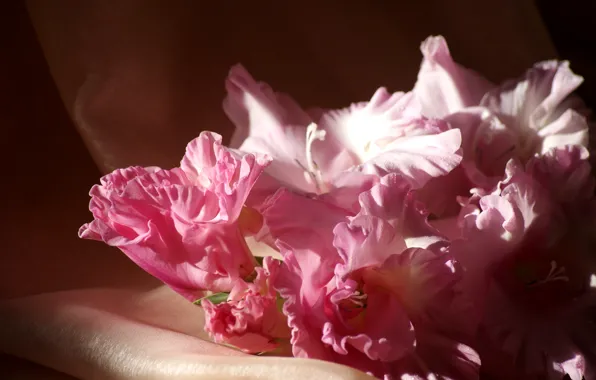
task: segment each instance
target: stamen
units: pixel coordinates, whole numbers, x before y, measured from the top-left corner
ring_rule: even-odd
[[[305,178],[309,183],[313,183],[316,187],[318,194],[327,191],[327,189],[323,180],[321,172],[318,166],[312,157],[312,145],[316,140],[324,141],[326,134],[326,130],[319,130],[317,125],[314,122],[308,125],[306,132],[306,145],[305,149],[306,163],[307,167],[305,168],[301,165],[299,165],[305,169]]]
[[[565,274],[566,271],[564,267],[558,267],[556,261],[551,261],[551,268],[548,274],[545,279],[535,282],[529,286],[537,286],[556,281],[562,281],[567,282],[571,279]]]
[[[359,307],[361,308],[365,307],[366,302],[367,298],[367,294],[361,294],[361,293],[357,291],[350,297],[350,301],[355,304]]]

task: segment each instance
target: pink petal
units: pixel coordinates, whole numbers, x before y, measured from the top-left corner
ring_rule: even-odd
[[[411,120],[420,117],[420,110],[411,94],[406,94],[399,92],[390,95],[385,88],[379,88],[369,102],[356,103],[345,109],[330,111],[324,114],[319,122],[320,127],[329,133],[329,139],[334,139],[340,145],[352,153],[353,160],[344,170],[351,166],[365,161],[381,146],[386,144],[386,140],[390,141],[403,136],[404,129],[408,127]]]
[[[300,268],[305,285],[311,284],[315,288],[325,286],[333,275],[333,269],[339,260],[339,256],[333,244],[333,229],[337,224],[346,220],[348,212],[325,202],[293,193],[282,188],[262,211],[265,223],[273,240],[278,246],[282,244],[287,250],[291,251]],[[310,289],[308,293],[312,293],[315,289]]]
[[[359,333],[351,335],[346,335],[336,330],[336,326],[329,322],[325,323],[322,330],[323,334],[321,340],[340,355],[352,355],[356,350],[365,354],[367,358],[373,361],[389,362],[399,359],[412,350],[415,344],[415,338],[414,329],[403,307],[398,300],[381,293],[377,294],[372,293],[369,297],[365,318],[363,323],[365,333]]]
[[[201,135],[188,144],[185,155],[181,163],[181,167],[189,176],[195,186],[208,189],[218,196],[220,210],[222,214],[222,219],[232,221],[237,219],[250,191],[265,168],[272,160],[266,155],[258,154],[236,153],[223,146],[221,136],[211,132],[202,132]]]
[[[101,240],[112,246],[120,248],[132,261],[189,299],[194,300],[202,290],[229,291],[236,278],[250,275],[256,263],[247,248],[235,219],[229,219],[239,215],[243,202],[262,167],[247,157],[242,161],[224,150],[218,150],[219,145],[217,136],[202,134],[198,141],[209,142],[205,155],[189,155],[185,165],[187,172],[180,169],[167,170],[134,168],[115,171],[102,179],[102,185],[96,185],[91,191],[92,200],[90,204],[95,220],[83,226],[79,233],[80,237]],[[205,171],[196,165],[204,165]]]
[[[544,155],[533,158],[528,164],[528,171],[530,175],[545,187],[558,202],[567,203],[572,203],[591,199],[594,193],[595,183],[589,159],[589,154],[586,148],[576,145],[552,149]]]
[[[441,36],[427,38],[421,45],[421,50],[424,57],[418,76],[418,80],[413,90],[418,100],[422,105],[422,114],[427,117],[443,117],[466,107],[478,105],[485,93],[495,86],[476,73],[457,64],[452,59],[445,39]]]
[[[581,355],[574,355],[576,356],[559,364],[556,366],[560,366],[560,373],[568,375],[571,380],[583,380],[586,369],[586,363],[584,357]]]
[[[235,346],[248,353],[266,352],[278,348],[279,342],[285,340],[289,342],[290,334],[286,318],[278,308],[277,295],[272,286],[276,280],[280,269],[279,261],[268,257],[264,259],[264,267],[256,268],[257,277],[251,284],[240,279],[236,280],[235,284],[226,301],[217,305],[212,304],[209,300],[203,300],[201,305],[205,311],[206,322],[205,329],[213,338],[216,342],[229,344]]]
[[[316,303],[321,302],[321,298],[324,297],[324,287],[312,287],[305,283],[311,278],[303,276],[302,270],[293,252],[289,248],[282,245],[281,251],[284,256],[284,261],[279,275],[276,279],[274,286],[284,300],[283,311],[288,318],[288,324],[292,332],[291,340],[293,356],[303,358],[315,358],[325,360],[332,360],[332,356],[327,351],[321,341],[321,332],[309,322],[309,318],[318,318],[319,314],[313,312]]]
[[[578,144],[587,145],[588,139],[587,131],[588,127],[585,117],[581,114],[582,109],[570,94],[582,83],[583,78],[574,74],[569,68],[569,62],[546,61],[537,64],[520,79],[507,81],[498,88],[494,89],[484,97],[481,104],[491,110],[509,118],[506,122],[512,127],[517,128],[525,140],[527,154],[542,153],[553,147],[569,144]],[[571,107],[578,107],[577,112]]]
[[[390,223],[396,230],[404,240],[407,247],[418,247],[427,248],[436,243],[444,241],[444,238],[432,227],[427,223],[427,213],[421,208],[421,204],[417,200],[408,183],[401,177],[395,174],[389,174],[381,179],[380,183],[360,195],[359,200],[362,209],[361,213],[364,215],[376,216]]]
[[[525,76],[517,80],[511,80],[506,82],[498,88],[494,89],[482,100],[482,104],[493,110],[497,110],[501,113],[519,118],[523,123],[536,130],[549,123],[562,114],[566,107],[563,101],[583,82],[583,78],[574,74],[569,68],[569,62],[546,61],[537,64],[526,72]]]
[[[334,245],[337,249],[345,264],[340,266],[339,273],[340,276],[371,266],[379,266],[386,260],[388,256],[401,252],[406,248],[405,242],[401,236],[397,234],[392,225],[382,219],[370,216],[360,215],[348,223],[341,223],[336,226],[333,231],[334,235]]]
[[[589,129],[586,119],[574,110],[568,109],[558,118],[540,130],[538,134],[543,139],[540,153],[545,154],[549,149],[561,147],[567,145],[578,145],[587,147],[589,140]]]
[[[315,191],[314,185],[305,179],[304,172],[307,165],[305,153],[306,149],[306,127],[311,121],[310,117],[303,111],[293,99],[286,95],[273,92],[269,86],[263,83],[257,83],[242,66],[236,65],[230,71],[226,84],[228,94],[224,102],[224,109],[238,129],[231,144],[246,152],[267,154],[275,159],[267,170],[267,173],[283,184],[306,191]]]

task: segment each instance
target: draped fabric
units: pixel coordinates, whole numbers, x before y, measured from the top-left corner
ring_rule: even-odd
[[[195,379],[274,378],[359,379],[365,376],[343,367],[312,361],[248,357],[204,341],[200,312],[134,266],[118,251],[93,242],[77,240],[77,228],[89,218],[87,191],[100,175],[118,167],[133,165],[174,166],[181,157],[186,143],[206,128],[230,137],[231,125],[221,109],[226,71],[237,61],[277,89],[292,93],[301,104],[336,107],[369,98],[377,87],[386,86],[391,90],[407,90],[413,85],[420,61],[419,44],[428,34],[444,34],[458,62],[478,70],[496,82],[520,74],[535,61],[557,56],[536,9],[529,1],[507,0],[480,4],[477,0],[441,1],[270,1],[63,0],[55,1],[32,0],[26,3],[8,2],[0,14],[2,58],[0,77],[3,177],[1,188],[3,249],[0,254],[0,353],[0,379],[113,379],[154,378]]]

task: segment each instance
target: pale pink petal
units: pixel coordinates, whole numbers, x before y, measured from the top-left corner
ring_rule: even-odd
[[[564,100],[583,82],[583,78],[575,74],[570,70],[568,62],[546,61],[537,64],[520,79],[507,81],[503,85],[493,90],[482,100],[482,104],[493,110],[497,110],[501,113],[519,118],[524,124],[533,129],[537,130],[553,121],[561,115],[562,111],[566,110]]]
[[[397,140],[385,147],[385,151],[362,165],[360,171],[381,176],[391,173],[397,173],[407,178],[414,188],[421,188],[432,178],[446,175],[458,166],[461,161],[460,147],[461,143],[461,133],[457,130],[451,130],[435,135],[431,135],[408,137]]]
[[[342,276],[366,267],[381,265],[390,255],[399,253],[406,248],[404,238],[398,234],[391,224],[379,218],[365,215],[359,215],[348,223],[341,223],[336,226],[333,231],[334,235],[334,245],[345,264],[340,265],[340,267],[335,270],[338,275]]]
[[[589,129],[586,119],[574,110],[568,109],[558,118],[540,130],[537,134],[543,138],[541,148],[538,153],[544,154],[551,149],[565,146],[566,145],[578,145],[587,147],[589,140]]]
[[[223,102],[223,108],[230,119],[236,126],[237,130],[233,138],[231,147],[238,148],[242,145],[245,139],[254,134],[264,136],[270,133],[274,134],[281,131],[280,128],[289,125],[299,126],[308,124],[311,120],[308,116],[294,100],[287,95],[274,92],[268,84],[261,82],[256,82],[246,69],[239,63],[231,68],[226,81],[227,95]]]
[[[520,148],[527,157],[535,153],[543,153],[554,147],[570,144],[579,144],[586,145],[588,141],[588,125],[580,107],[577,112],[571,107],[577,107],[578,103],[573,100],[572,92],[582,83],[583,78],[574,74],[569,68],[569,62],[548,61],[537,64],[520,79],[508,81],[486,95],[480,104],[501,115],[510,128],[515,128],[520,134]]]
[[[427,38],[421,45],[421,50],[424,57],[418,76],[418,80],[413,91],[422,106],[422,114],[427,117],[443,117],[466,107],[478,105],[485,93],[495,86],[478,74],[455,63],[452,58],[445,39],[441,36]]]
[[[375,175],[362,173],[357,171],[346,171],[339,174],[331,184],[331,188],[329,192],[319,196],[319,199],[326,203],[332,204],[345,210],[354,215],[360,211],[359,196],[362,193],[369,190],[380,181],[379,177]]]
[[[579,354],[561,363],[557,363],[558,368],[560,366],[559,372],[563,374],[567,374],[571,380],[583,380],[586,368],[585,358]]]
[[[335,140],[352,154],[354,160],[350,166],[366,161],[380,150],[387,142],[404,136],[404,130],[414,118],[420,118],[419,109],[411,93],[406,94],[401,92],[391,94],[384,88],[379,88],[369,102],[357,103],[345,109],[331,111],[324,113],[319,122],[320,127],[328,132],[329,138]]]
[[[308,165],[306,155],[306,127],[311,121],[310,117],[290,98],[286,95],[273,92],[269,86],[263,83],[257,83],[242,66],[236,65],[230,71],[226,84],[228,94],[224,102],[224,109],[237,128],[233,141],[233,146],[245,152],[267,154],[275,159],[266,172],[282,184],[306,191],[316,191],[315,185],[305,178],[304,173]]]
[[[347,169],[351,166],[364,163],[363,171],[381,175],[391,172],[399,172],[404,175],[411,177],[416,186],[421,186],[430,178],[446,174],[459,164],[461,158],[458,153],[461,143],[461,137],[458,131],[449,131],[447,124],[439,120],[420,118],[420,108],[412,93],[399,93],[390,94],[383,88],[379,88],[369,102],[355,104],[344,110],[330,111],[323,116],[320,123],[322,129],[328,132],[328,140],[334,141],[349,151],[341,161],[346,165],[343,170]],[[320,165],[324,173],[341,169],[336,161],[327,161],[334,165],[332,168]],[[333,179],[333,175],[327,174],[327,178]]]

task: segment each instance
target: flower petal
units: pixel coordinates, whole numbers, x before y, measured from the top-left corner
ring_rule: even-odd
[[[181,163],[181,167],[187,174],[196,186],[208,189],[218,196],[222,220],[235,221],[239,216],[242,208],[251,190],[264,169],[271,162],[271,158],[262,154],[237,153],[223,146],[221,136],[211,132],[202,132],[199,136],[188,144],[185,155]]]
[[[381,176],[391,173],[397,173],[407,178],[414,188],[422,188],[430,179],[446,175],[458,166],[462,159],[460,151],[461,139],[461,131],[453,129],[434,135],[429,135],[408,137],[397,140],[386,146],[385,151],[364,164],[360,168],[364,173],[375,174]]]
[[[413,92],[422,106],[422,114],[427,117],[443,117],[466,107],[478,105],[484,94],[494,86],[478,74],[455,63],[451,56],[445,39],[441,36],[427,38],[421,45],[421,50],[424,57]]]
[[[283,184],[306,191],[315,191],[315,186],[306,180],[304,174],[305,168],[309,165],[306,161],[306,127],[312,120],[300,107],[295,101],[285,94],[276,93],[267,85],[263,83],[257,83],[242,66],[236,65],[230,71],[226,84],[227,96],[224,102],[224,110],[236,126],[237,131],[233,138],[232,145],[245,152],[267,154],[275,159],[267,169],[267,173]]]

